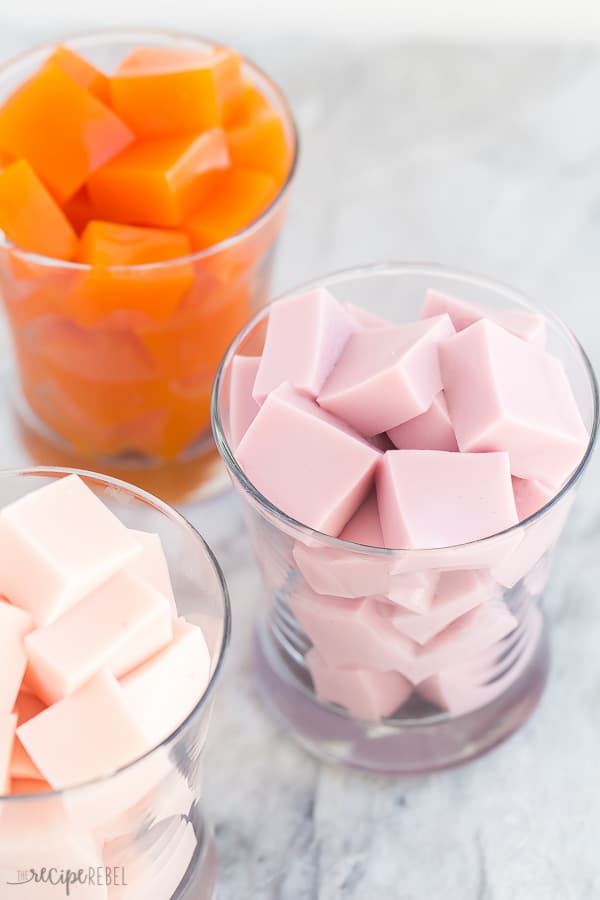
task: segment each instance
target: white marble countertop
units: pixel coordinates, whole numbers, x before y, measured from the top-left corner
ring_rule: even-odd
[[[463,768],[424,777],[385,779],[332,768],[307,757],[268,717],[257,699],[251,678],[250,643],[254,612],[261,599],[261,586],[233,495],[226,494],[194,512],[194,517],[218,555],[230,585],[234,615],[233,640],[218,699],[206,769],[206,802],[215,826],[220,857],[219,900],[595,900],[600,897],[600,775],[600,604],[600,452],[588,471],[568,533],[561,546],[546,600],[554,662],[545,698],[529,723],[502,747]],[[297,113],[302,137],[302,162],[278,264],[276,287],[280,289],[337,268],[381,259],[432,260],[502,278],[558,311],[579,335],[598,369],[600,361],[600,53],[587,49],[488,49],[398,45],[352,48],[333,42],[243,42],[239,44],[282,83]],[[1,34],[0,55],[31,43],[30,33]]]

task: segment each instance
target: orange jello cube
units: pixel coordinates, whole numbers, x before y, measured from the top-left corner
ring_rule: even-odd
[[[93,96],[55,64],[46,65],[11,96],[0,110],[0,149],[26,159],[49,188],[57,200],[63,203],[76,192],[92,173],[131,143],[133,137],[129,129],[112,111]]]
[[[44,186],[26,160],[18,160],[0,171],[0,228],[11,242],[21,247],[42,255],[69,260],[73,258],[77,249],[77,237],[64,213]]]
[[[206,52],[188,49],[146,47],[133,50],[123,61],[111,79],[111,95],[114,109],[138,136],[149,138],[171,135],[197,133],[222,124],[228,108],[242,91],[240,57],[231,51],[222,48]]]
[[[136,142],[90,177],[88,187],[91,201],[99,216],[108,220],[130,224],[167,227],[180,225],[185,217],[198,203],[213,182],[215,172],[228,166],[229,160],[224,131],[214,128],[200,135]]]
[[[86,228],[81,240],[78,259],[93,266],[123,266],[140,265],[170,260],[189,255],[190,251],[189,239],[182,233],[176,231],[130,226],[100,221],[91,221]]]
[[[4,168],[11,163],[15,161],[15,157],[11,154],[0,149],[0,169]]]
[[[244,284],[227,286],[218,283],[210,275],[198,278],[171,319],[161,327],[152,323],[140,327],[135,334],[146,349],[157,371],[168,381],[172,379],[191,379],[212,381],[217,365],[234,336],[250,317],[250,308],[248,290]]]
[[[169,319],[193,281],[194,274],[191,264],[177,260],[190,254],[190,240],[182,233],[96,221],[92,221],[87,226],[82,236],[77,260],[91,266],[82,281],[66,300],[66,307],[78,324],[92,326],[113,312],[122,311],[136,311],[153,320],[162,321]],[[162,262],[166,265],[147,265]]]
[[[98,70],[89,62],[66,46],[58,46],[47,60],[46,64],[54,64],[80,85],[104,103],[110,106],[110,83],[107,75]]]
[[[227,116],[225,120],[225,129],[231,129],[247,125],[262,115],[272,112],[272,108],[264,94],[249,82],[245,82],[241,92],[234,102],[230,106]]]
[[[169,391],[166,407],[167,414],[160,442],[156,449],[162,460],[173,460],[210,428],[210,404],[212,379],[199,378],[173,382],[169,386]]]
[[[185,223],[186,230],[190,236],[193,249],[200,250],[211,246],[237,233],[259,217],[275,196],[277,189],[275,179],[266,174],[241,168],[235,168],[222,173],[217,182],[194,214]]]
[[[227,142],[232,165],[246,168],[269,174],[281,185],[290,169],[291,155],[289,143],[281,117],[273,111],[259,113],[259,115],[243,124],[235,125],[227,133]]]
[[[77,191],[63,206],[63,210],[73,227],[78,234],[82,233],[88,223],[97,217],[88,194],[86,187],[84,186]]]

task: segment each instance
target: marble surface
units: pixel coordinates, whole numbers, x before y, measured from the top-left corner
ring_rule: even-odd
[[[267,716],[254,692],[249,651],[253,620],[262,588],[234,498],[228,493],[195,510],[193,516],[215,549],[228,578],[234,613],[233,641],[218,697],[206,770],[206,803],[215,826],[220,857],[219,900],[539,900],[594,900],[600,896],[600,776],[600,605],[600,453],[589,469],[568,533],[561,545],[546,603],[551,629],[553,667],[548,689],[538,711],[522,731],[494,752],[462,768],[425,777],[384,779],[331,768],[308,757]],[[237,43],[280,80],[296,110],[302,137],[302,160],[277,270],[276,290],[344,266],[385,259],[431,260],[473,270],[508,281],[561,314],[582,339],[597,369],[600,363],[600,53],[589,49],[490,48],[392,45],[354,46],[324,40],[308,43],[291,39],[247,42]],[[5,55],[31,43],[31,33],[1,33],[0,53]],[[13,463],[11,447],[4,447],[4,458]]]

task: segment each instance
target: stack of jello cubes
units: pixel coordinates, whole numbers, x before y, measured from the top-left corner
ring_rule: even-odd
[[[23,794],[57,790],[105,776],[143,756],[170,736],[186,718],[203,695],[209,681],[211,661],[202,630],[179,617],[166,558],[159,535],[127,528],[76,475],[57,480],[5,507],[0,514],[0,661],[2,669],[0,688],[0,794]]]
[[[288,124],[252,78],[252,69],[233,51],[218,47],[193,49],[184,45],[130,49],[110,75],[67,47],[58,47],[27,80],[8,96],[0,108],[0,200],[0,290],[14,335],[23,394],[34,414],[73,449],[88,456],[136,453],[157,460],[174,460],[208,429],[210,388],[216,366],[230,339],[265,297],[267,258],[280,225],[280,215],[263,216],[281,192],[290,171],[294,149]],[[260,228],[246,227],[263,217]]]
[[[261,356],[234,355],[227,383],[227,439],[241,470],[254,489],[288,518],[282,533],[251,518],[259,561],[274,598],[270,619],[297,653],[300,645],[319,700],[340,705],[358,720],[379,721],[399,712],[410,699],[458,716],[489,703],[517,680],[532,659],[541,631],[541,615],[535,606],[547,574],[547,554],[556,542],[567,517],[573,496],[558,497],[585,455],[590,437],[565,365],[546,346],[546,321],[541,315],[517,309],[489,308],[429,289],[418,320],[399,323],[380,318],[367,309],[344,304],[323,287],[275,302],[269,311]]]

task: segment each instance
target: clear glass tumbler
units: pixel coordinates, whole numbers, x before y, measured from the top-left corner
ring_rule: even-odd
[[[135,900],[182,898],[213,900],[216,882],[216,856],[210,824],[204,818],[201,796],[202,761],[215,693],[230,632],[230,610],[227,590],[220,568],[205,542],[187,521],[161,501],[126,484],[87,473],[77,472],[126,526],[160,534],[168,561],[178,613],[202,628],[211,654],[211,679],[203,696],[178,729],[158,747],[114,774],[63,791],[0,796],[0,895],[3,900],[58,897]],[[66,470],[33,469],[3,472],[0,476],[0,505],[4,506],[54,479],[70,473]]]
[[[258,88],[281,118],[289,153],[289,169],[270,205],[256,219],[233,236],[188,257],[152,264],[93,268],[88,265],[42,257],[11,245],[0,236],[0,296],[10,327],[16,361],[15,395],[24,448],[34,464],[85,468],[124,478],[175,502],[191,495],[208,495],[222,483],[223,474],[210,434],[210,391],[220,359],[235,334],[268,299],[269,283],[277,239],[284,222],[288,195],[296,167],[298,140],[292,113],[278,87],[253,63],[243,60],[243,77]],[[122,30],[79,36],[62,43],[109,73],[129,51],[142,45],[209,51],[216,43],[182,34],[159,31]],[[0,104],[39,67],[58,45],[53,41],[28,52],[0,67]],[[85,196],[75,195],[85,214]],[[52,142],[50,134],[39,137]]]
[[[378,772],[403,773],[432,770],[468,760],[503,740],[527,719],[540,698],[547,675],[548,649],[541,604],[553,551],[574,500],[575,489],[590,456],[598,425],[598,390],[590,362],[574,337],[561,321],[547,310],[548,349],[563,361],[591,439],[577,470],[549,503],[520,525],[481,541],[437,550],[391,550],[362,546],[321,534],[290,518],[258,492],[239,467],[229,441],[229,389],[231,362],[236,354],[255,355],[261,352],[268,310],[263,310],[236,338],[221,364],[213,394],[213,426],[217,444],[242,503],[266,589],[265,603],[256,623],[255,660],[259,688],[268,705],[294,736],[311,751],[326,759]],[[417,318],[428,287],[494,308],[536,309],[530,302],[509,288],[492,281],[431,266],[383,264],[343,272],[299,288],[298,292],[324,285],[341,301],[356,304],[375,314],[400,322]],[[337,642],[339,660],[334,684],[330,672],[324,677],[317,650],[324,627]],[[359,649],[367,628],[381,637],[381,658],[374,656],[372,639],[364,661]],[[435,605],[442,584],[449,589],[453,604],[422,607],[423,594],[433,590]],[[387,696],[387,715],[373,716],[368,690]],[[399,615],[403,633],[394,638],[393,622]],[[478,627],[472,626],[471,611],[477,607]]]

